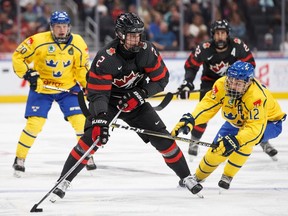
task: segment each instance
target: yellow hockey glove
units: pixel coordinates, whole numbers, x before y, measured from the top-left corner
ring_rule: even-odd
[[[231,154],[232,154],[233,151],[241,149],[238,141],[235,136],[229,134],[224,137],[219,141],[217,143],[215,148],[211,150],[213,151],[212,152],[222,156],[227,157]]]
[[[188,134],[192,129],[195,123],[194,118],[190,113],[185,113],[180,120],[176,125],[172,131],[171,134],[172,136],[176,136],[181,132],[185,134]]]

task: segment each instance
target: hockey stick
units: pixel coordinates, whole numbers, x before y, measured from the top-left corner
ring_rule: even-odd
[[[189,143],[191,143],[199,145],[208,147],[212,147],[212,148],[216,147],[216,146],[210,143],[199,141],[194,140],[182,137],[176,137],[169,134],[166,134],[158,132],[145,129],[144,129],[133,127],[128,126],[124,125],[120,125],[112,122],[111,127],[115,128],[119,128],[121,129],[135,131],[133,132],[149,135],[164,138],[168,139],[181,141]]]
[[[55,190],[59,184],[69,176],[78,166],[90,153],[98,143],[100,139],[99,135],[95,141],[83,155],[74,165],[74,166],[70,168],[70,169],[55,185],[38,203],[34,204],[34,205],[30,211],[31,212],[43,212],[43,208],[38,208],[39,205]],[[111,127],[113,123],[113,121],[114,123],[120,114],[121,113],[121,109],[115,116],[111,122],[110,122],[109,126]]]
[[[174,93],[170,92],[163,94],[157,94],[151,97],[154,98],[164,97],[168,94],[172,94],[172,96],[180,94],[179,93],[179,91],[175,92],[172,92]],[[205,89],[198,89],[196,90],[192,90],[188,92],[190,93],[195,93],[203,91],[205,91]]]
[[[79,105],[85,117],[91,116],[90,115],[90,113],[88,109],[87,108],[86,103],[84,98],[84,94],[83,91],[80,91],[76,94],[78,95],[78,99]],[[168,93],[167,93],[163,100],[162,100],[160,104],[152,108],[157,111],[160,111],[166,107],[170,102],[173,98],[173,95]]]
[[[165,96],[163,100],[162,100],[160,104],[154,107],[153,106],[154,110],[159,111],[160,111],[166,107],[170,102],[173,98],[173,93],[169,92],[165,95]]]
[[[72,91],[68,89],[65,89],[52,86],[47,85],[43,85],[43,89],[44,88],[52,90],[56,90],[57,91],[70,93],[76,95],[78,95],[78,92],[76,91]]]

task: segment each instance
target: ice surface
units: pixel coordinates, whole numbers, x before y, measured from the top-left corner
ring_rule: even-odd
[[[263,152],[260,146],[255,147],[253,152],[248,161],[232,181],[230,189],[219,196],[219,189],[217,185],[223,170],[223,164],[203,183],[204,188],[202,193],[205,198],[200,199],[185,189],[177,188],[178,178],[165,164],[161,156],[151,145],[143,143],[134,132],[117,129],[110,132],[111,136],[107,145],[99,150],[94,157],[98,167],[97,171],[89,171],[83,170],[74,180],[64,199],[54,204],[49,202],[49,197],[40,204],[38,208],[43,208],[43,213],[30,213],[30,209],[43,198],[54,185],[59,176],[64,162],[72,148],[76,143],[74,132],[69,123],[65,122],[56,102],[50,111],[48,120],[30,151],[25,163],[26,169],[25,177],[19,178],[13,177],[12,165],[14,160],[17,141],[26,121],[23,116],[26,104],[0,104],[1,117],[0,126],[1,139],[0,144],[0,215],[8,215],[19,216],[35,214],[44,215],[86,216],[95,215],[103,216],[114,215],[126,216],[133,215],[170,216],[184,216],[188,215],[201,216],[251,215],[256,216],[281,216],[288,215],[288,133],[288,121],[284,122],[282,135],[270,142],[278,149],[278,161],[274,162]],[[170,131],[183,113],[190,112],[195,106],[198,101],[173,101],[163,110],[158,112],[166,124]],[[223,121],[219,114],[210,122],[202,140],[208,142],[212,141]],[[187,154],[188,143],[178,142],[185,155],[192,173],[194,172],[207,148],[201,146],[199,156],[191,163]],[[279,100],[284,111],[288,114],[288,100]],[[160,101],[151,101],[152,105],[157,105]],[[125,124],[121,120],[116,123]]]

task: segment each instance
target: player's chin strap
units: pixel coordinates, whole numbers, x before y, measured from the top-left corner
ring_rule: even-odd
[[[83,155],[74,165],[75,166],[71,167],[69,171],[63,176],[62,177],[48,193],[36,204],[34,205],[30,211],[31,212],[42,212],[43,210],[42,208],[38,208],[39,205],[55,190],[59,184],[69,176],[79,165],[90,153],[97,145],[99,142],[100,138],[99,135],[95,141]],[[119,110],[119,111],[112,120],[109,125],[110,126],[116,121],[121,112],[121,110]]]

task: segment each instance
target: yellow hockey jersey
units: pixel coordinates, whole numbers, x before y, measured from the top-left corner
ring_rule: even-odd
[[[89,68],[89,55],[87,45],[81,36],[77,34],[72,34],[72,39],[66,44],[57,44],[53,39],[50,31],[47,32],[39,33],[32,36],[23,41],[17,48],[12,57],[12,61],[14,72],[22,79],[26,72],[32,65],[32,69],[38,71],[45,86],[46,85],[52,86],[65,89],[69,89],[74,86],[78,82],[82,87],[86,87],[86,74]],[[54,90],[45,89],[40,93],[49,94],[59,93]]]
[[[197,105],[195,109],[192,113],[192,115],[195,119],[195,125],[206,123],[222,108],[222,117],[231,124],[240,129],[236,137],[240,144],[240,146],[246,145],[250,145],[252,146],[258,144],[265,130],[268,121],[277,121],[282,119],[286,114],[282,111],[279,104],[273,97],[270,91],[264,87],[255,79],[249,87],[248,89],[241,99],[232,101],[229,96],[225,96],[225,81],[226,77],[222,77],[215,82],[211,91],[207,92],[205,96]]]

